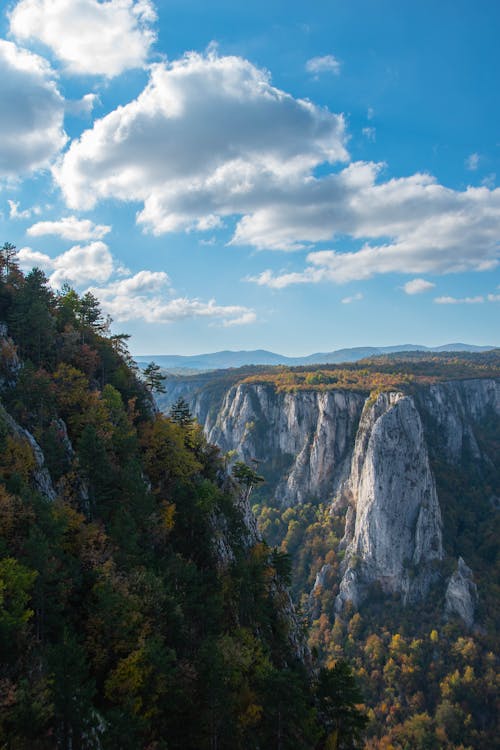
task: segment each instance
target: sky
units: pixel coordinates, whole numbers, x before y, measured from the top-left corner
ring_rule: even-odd
[[[90,289],[113,320],[112,331],[129,333],[133,355],[180,354],[262,348],[293,356],[346,347],[459,342],[500,345],[500,137],[499,62],[500,4],[489,0],[314,0],[252,0],[22,0],[0,4],[0,241],[16,244],[22,269],[42,268],[55,291],[67,282],[81,294]]]

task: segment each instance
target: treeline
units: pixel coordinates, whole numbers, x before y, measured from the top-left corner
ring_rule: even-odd
[[[93,295],[80,296],[67,286],[55,294],[38,268],[25,275],[17,267],[15,248],[5,244],[0,253],[0,747],[10,750],[94,749],[113,750],[220,750],[348,748],[357,746],[365,721],[356,705],[362,701],[349,668],[341,658],[327,669],[312,669],[304,650],[303,635],[292,612],[285,585],[290,572],[286,556],[252,536],[243,516],[250,475],[241,468],[237,477],[228,477],[224,460],[181,406],[169,418],[156,412],[147,383],[139,379],[126,348],[126,336],[114,336]]]

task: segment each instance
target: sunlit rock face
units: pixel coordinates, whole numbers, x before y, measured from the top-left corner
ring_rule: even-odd
[[[240,384],[229,390],[213,427],[208,430],[208,439],[220,446],[223,451],[234,450],[246,461],[254,458],[275,467],[274,498],[280,505],[287,506],[313,499],[330,500],[346,471],[364,401],[364,396],[346,391],[319,391],[277,392],[272,386],[257,384]]]
[[[471,460],[479,466],[491,465],[494,458],[486,454],[480,439],[479,425],[500,418],[500,383],[493,379],[473,379],[435,383],[415,388],[412,395],[388,391],[373,399],[347,390],[279,392],[272,384],[239,383],[218,394],[217,401],[200,385],[183,395],[181,382],[177,387],[203,425],[208,438],[225,452],[234,450],[243,462],[259,461],[259,472],[266,476],[266,491],[275,504],[284,507],[313,500],[330,503],[334,512],[346,511],[344,537],[340,546],[346,552],[335,610],[341,613],[349,600],[355,608],[360,607],[374,583],[389,595],[400,596],[404,604],[416,603],[427,597],[434,581],[446,587],[440,562],[444,559],[441,510],[432,467],[435,459],[448,466],[451,471]],[[472,619],[478,593],[459,565],[456,576],[448,581],[446,615],[459,615],[467,625]]]
[[[399,393],[382,393],[373,404],[367,403],[358,430],[349,477],[340,491],[355,513],[355,521],[348,532],[345,570],[336,604],[338,611],[350,599],[357,608],[364,597],[367,586],[375,581],[388,593],[400,593],[405,601],[417,600],[425,595],[435,575],[433,563],[443,558],[440,510],[433,476],[431,472],[421,419],[412,398]]]

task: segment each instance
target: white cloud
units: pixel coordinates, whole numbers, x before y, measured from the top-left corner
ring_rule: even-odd
[[[66,113],[76,116],[90,116],[95,106],[101,102],[98,95],[94,93],[88,93],[78,100],[67,100],[65,104],[65,109]]]
[[[67,240],[78,241],[86,241],[90,240],[101,239],[110,232],[111,227],[106,225],[96,225],[91,220],[85,219],[79,219],[74,216],[68,216],[56,221],[46,221],[38,222],[27,229],[28,236],[38,237],[48,235],[55,235]]]
[[[483,296],[479,295],[480,296],[470,297],[458,298],[450,296],[443,296],[435,298],[434,302],[438,304],[452,305],[459,304],[480,304],[484,303],[485,299]]]
[[[10,30],[16,38],[24,41],[37,40],[49,47],[70,73],[100,75],[113,77],[128,69],[145,66],[151,44],[156,40],[152,25],[156,18],[153,4],[148,0],[108,0],[104,3],[97,0],[20,0],[10,14]]]
[[[90,291],[100,299],[104,310],[114,319],[118,321],[142,320],[148,323],[170,323],[190,319],[205,319],[218,322],[224,326],[229,326],[250,324],[256,320],[255,312],[247,307],[236,305],[217,305],[215,300],[204,302],[198,299],[190,299],[185,297],[173,298],[166,297],[166,292],[170,292],[170,281],[168,275],[163,272],[142,271],[132,277],[110,284],[106,287],[91,287]]]
[[[340,74],[340,62],[332,55],[327,55],[325,56],[319,56],[309,59],[306,63],[306,71],[313,74],[317,75],[321,73],[332,73],[336,75]]]
[[[230,245],[247,245],[266,250],[311,250],[314,243],[334,241],[341,234],[359,241],[361,249],[345,253],[333,250],[309,253],[307,267],[292,274],[276,275],[266,271],[257,281],[278,288],[292,284],[322,281],[346,282],[392,272],[418,275],[492,269],[498,264],[500,227],[500,190],[472,186],[463,191],[448,189],[427,173],[383,180],[383,164],[358,162],[320,177],[312,176],[317,165],[347,160],[343,118],[272,87],[268,75],[240,57],[218,57],[213,50],[206,55],[192,53],[173,63],[153,65],[149,83],[137,99],[100,119],[73,144],[53,172],[70,206],[79,209],[92,208],[97,201],[108,198],[143,203],[137,221],[154,234],[186,230],[204,231],[218,226],[225,216],[239,217]]]
[[[430,175],[422,174],[380,182],[376,180],[381,165],[354,163],[339,173],[316,179],[306,178],[290,187],[285,195],[268,196],[265,205],[239,220],[232,243],[249,244],[261,249],[294,249],[315,242],[330,240],[339,234],[345,234],[364,242],[360,250],[345,253],[331,250],[310,253],[307,258],[310,264],[301,272],[276,277],[269,272],[259,277],[260,281],[274,287],[325,280],[339,283],[368,278],[383,273],[424,274],[490,270],[498,265],[500,226],[500,189],[470,188],[462,192],[452,190],[438,184]]]
[[[375,116],[375,112],[374,108],[370,106],[367,110],[367,119],[371,121],[374,117]]]
[[[375,142],[376,138],[376,129],[373,127],[363,127],[362,132],[363,136],[368,140],[372,142]]]
[[[240,57],[217,57],[213,50],[206,55],[192,53],[172,63],[153,65],[149,84],[137,99],[102,118],[73,143],[54,173],[68,204],[74,208],[91,208],[99,199],[112,198],[145,203],[137,220],[156,234],[185,229],[205,229],[215,226],[216,217],[248,212],[260,207],[267,197],[278,194],[308,174],[319,164],[347,159],[343,118],[304,100],[296,99],[270,85],[268,74]]]
[[[115,269],[113,258],[107,245],[99,240],[84,246],[77,245],[54,258],[27,247],[21,249],[18,254],[19,262],[22,269],[29,270],[34,266],[38,266],[49,275],[49,282],[53,288],[58,289],[66,282],[79,286],[93,282],[98,282],[102,283],[108,280]]]
[[[10,42],[0,40],[0,99],[2,107],[0,119],[0,177],[16,177],[36,169],[47,166],[64,145],[67,139],[63,129],[64,101],[56,85],[53,72],[47,62],[40,57],[20,48]]]
[[[491,302],[500,302],[500,294],[488,294],[487,297],[488,301]]]
[[[424,279],[420,278],[416,278],[405,283],[403,287],[406,294],[410,295],[414,295],[422,293],[427,291],[435,287],[435,284]]]
[[[469,155],[465,161],[466,168],[471,171],[476,171],[478,168],[480,157],[478,153],[473,153]]]
[[[363,294],[361,293],[356,293],[356,294],[344,298],[340,301],[344,304],[350,304],[356,301],[363,299]]]
[[[8,199],[9,209],[9,219],[28,219],[34,215],[40,215],[42,210],[40,206],[36,205],[26,209],[21,209],[19,202]]]

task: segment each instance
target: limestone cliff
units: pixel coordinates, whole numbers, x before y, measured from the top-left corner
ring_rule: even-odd
[[[272,386],[256,384],[239,384],[228,391],[214,425],[207,430],[209,440],[220,446],[223,451],[236,450],[243,460],[256,459],[268,467],[267,477],[277,503],[287,506],[311,499],[327,500],[332,497],[346,470],[354,442],[357,425],[365,399],[359,394],[343,391],[277,392]]]
[[[440,511],[434,480],[430,468],[421,420],[413,399],[400,393],[381,393],[373,404],[367,403],[359,425],[349,476],[340,493],[355,513],[355,522],[347,529],[345,569],[336,606],[339,611],[348,599],[358,607],[368,585],[376,581],[386,593],[401,593],[404,601],[413,601],[425,596],[434,576],[433,563],[443,558]]]
[[[348,390],[315,390],[279,391],[271,384],[243,382],[229,387],[224,395],[219,392],[216,403],[201,385],[190,394],[178,392],[186,398],[204,426],[207,437],[224,451],[234,450],[243,461],[260,461],[259,471],[267,478],[266,491],[274,503],[283,507],[312,500],[331,502],[335,513],[346,509],[344,540],[345,556],[336,607],[340,612],[348,599],[358,607],[373,583],[389,594],[400,595],[404,603],[417,602],[425,597],[434,580],[446,585],[441,573],[444,554],[442,535],[442,517],[433,469],[436,460],[452,468],[472,459],[477,465],[492,465],[495,459],[482,448],[481,425],[500,417],[500,383],[494,379],[470,379],[420,385],[407,393],[396,391],[383,392],[376,399]],[[459,614],[467,625],[473,616],[476,595],[463,571],[459,582],[456,577],[449,580],[446,612]],[[458,584],[470,594],[460,611],[455,594]]]

